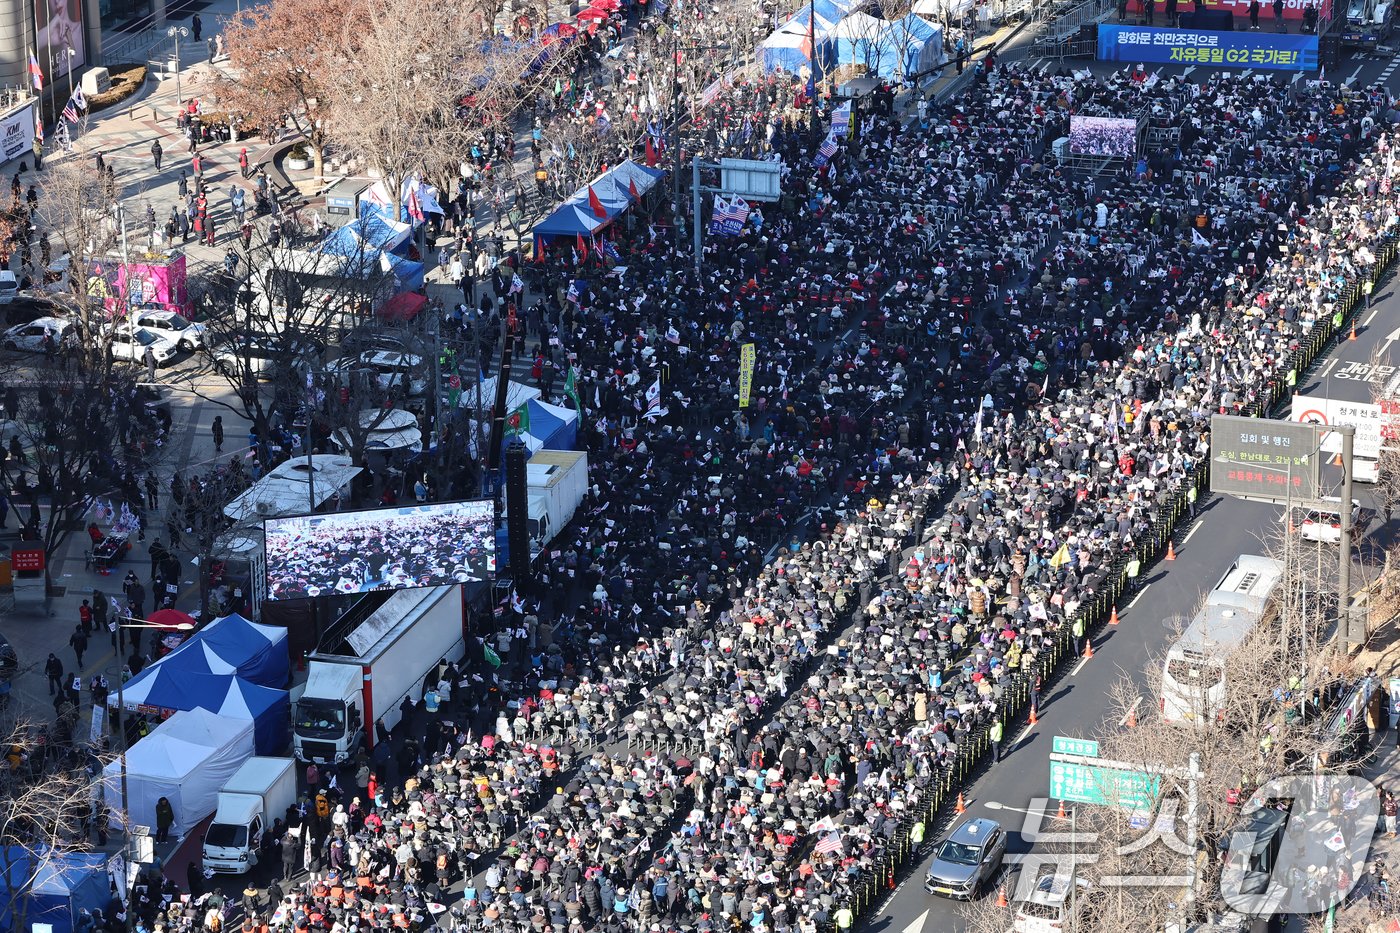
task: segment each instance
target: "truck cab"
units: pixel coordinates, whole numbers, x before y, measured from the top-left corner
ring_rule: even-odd
[[[203,865],[215,873],[242,874],[258,865],[263,838],[269,824],[294,803],[296,796],[295,764],[291,758],[254,756],[245,761],[225,783],[218,795],[214,816],[203,839]]]
[[[217,873],[244,873],[258,864],[260,848],[264,829],[261,798],[251,795],[227,794],[220,797],[214,820],[205,835],[203,863]]]
[[[361,742],[363,730],[363,718],[359,708],[362,676],[359,670],[350,665],[312,662],[304,689],[295,701],[293,731],[295,754],[300,760],[321,763],[337,763],[345,760]]]

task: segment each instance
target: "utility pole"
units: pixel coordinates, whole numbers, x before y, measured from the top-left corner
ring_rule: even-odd
[[[177,105],[183,105],[180,72],[180,53],[179,48],[180,38],[189,35],[188,28],[181,26],[172,26],[167,29],[167,36],[174,38],[174,55],[175,73],[177,84]]]
[[[1352,556],[1352,503],[1355,426],[1343,424],[1337,427],[1342,439],[1343,483],[1339,510],[1340,526],[1338,578],[1338,627],[1344,651],[1350,651],[1354,646],[1350,640],[1350,609],[1349,600],[1351,585],[1350,579]]]
[[[692,156],[692,206],[693,250],[694,266],[698,282],[700,278],[702,259],[702,240],[701,217],[702,204],[701,171],[701,164],[698,154]]]

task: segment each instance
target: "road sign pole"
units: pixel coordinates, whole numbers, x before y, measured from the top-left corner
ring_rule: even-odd
[[[1342,437],[1343,482],[1342,487],[1342,501],[1340,505],[1340,528],[1338,582],[1338,627],[1344,651],[1350,651],[1353,646],[1350,641],[1350,616],[1349,605],[1352,553],[1352,519],[1353,455],[1355,426],[1343,424],[1338,427]]]

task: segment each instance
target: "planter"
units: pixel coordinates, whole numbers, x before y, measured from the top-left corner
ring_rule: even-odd
[[[293,171],[305,171],[310,169],[313,165],[311,158],[288,157],[286,161],[287,168]]]

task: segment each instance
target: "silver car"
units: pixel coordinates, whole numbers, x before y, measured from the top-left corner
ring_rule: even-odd
[[[977,899],[1000,871],[1006,853],[1006,834],[998,822],[983,818],[972,818],[963,823],[939,845],[925,880],[925,888],[928,893],[969,900]]]

